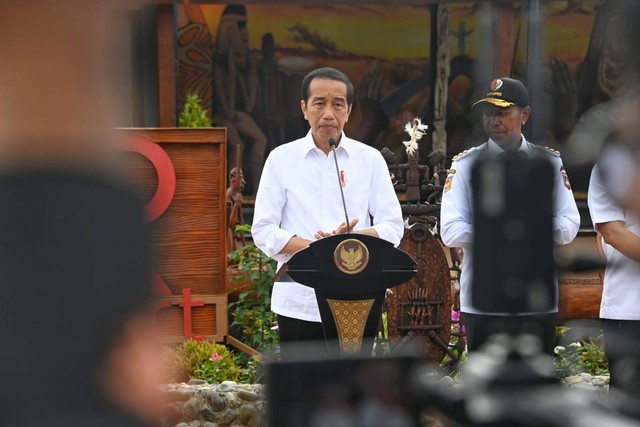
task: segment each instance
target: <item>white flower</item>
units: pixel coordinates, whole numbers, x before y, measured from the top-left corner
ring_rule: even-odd
[[[417,152],[418,148],[418,142],[426,133],[427,128],[428,130],[428,125],[422,124],[420,118],[414,118],[412,122],[405,123],[405,132],[409,134],[411,140],[407,141],[402,141],[406,148],[406,151],[409,156],[413,156]]]

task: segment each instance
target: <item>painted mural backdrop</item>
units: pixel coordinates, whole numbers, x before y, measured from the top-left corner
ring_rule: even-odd
[[[344,5],[190,5],[176,5],[178,20],[178,108],[188,91],[198,92],[213,115],[214,124],[229,128],[228,165],[235,165],[239,148],[247,182],[246,195],[254,192],[266,154],[274,147],[304,135],[307,128],[300,111],[299,89],[302,77],[316,67],[333,66],[349,74],[356,87],[356,103],[346,129],[348,135],[378,148],[390,147],[402,161],[406,158],[401,146],[403,125],[413,117],[428,118],[431,80],[430,71],[430,10],[426,6]],[[597,76],[598,62],[607,45],[591,34],[592,28],[601,32],[607,4],[616,0],[550,1],[544,10],[545,74],[550,107],[546,115],[551,142],[561,144],[581,111],[611,95],[607,77]],[[469,107],[483,82],[473,82],[473,70],[483,43],[488,43],[482,17],[486,4],[456,3],[449,5],[451,77],[447,118],[448,156],[481,142],[484,136],[479,133]],[[526,11],[516,3],[513,74],[526,80]],[[421,163],[431,150],[427,140],[421,148]]]

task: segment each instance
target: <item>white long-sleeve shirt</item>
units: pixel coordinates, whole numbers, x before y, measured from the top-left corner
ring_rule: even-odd
[[[497,155],[503,152],[502,148],[490,138],[488,142],[470,150],[452,163],[447,179],[442,199],[440,226],[440,232],[444,244],[450,247],[464,248],[464,256],[461,270],[460,285],[460,297],[461,311],[469,313],[480,313],[472,306],[471,293],[473,256],[472,247],[473,239],[471,170],[474,162],[482,153]],[[560,157],[552,152],[548,152],[548,156],[552,163],[554,170],[554,186],[553,195],[554,199],[553,232],[554,243],[560,245],[568,244],[576,237],[580,223],[580,217],[570,185]],[[529,156],[536,155],[542,150],[547,151],[526,141],[523,135],[520,150]]]
[[[605,319],[628,320],[640,320],[640,263],[629,258],[612,246],[606,243],[603,238],[602,243],[602,249],[607,261],[603,282],[603,290],[600,309],[600,317]],[[637,217],[620,206],[611,195],[613,186],[605,186],[601,175],[600,166],[595,166],[591,174],[588,192],[588,203],[590,214],[595,230],[598,231],[598,224],[614,221],[624,221],[624,228],[635,235],[640,236],[640,224]]]
[[[278,261],[278,268],[292,256],[280,252],[293,236],[314,241],[316,232],[335,230],[345,219],[333,153],[326,155],[316,146],[309,132],[305,137],[278,147],[270,153],[264,167],[256,197],[252,233],[255,244],[268,256]],[[347,137],[343,133],[336,151],[349,220],[358,219],[355,230],[373,227],[381,238],[398,245],[403,235],[404,227],[400,205],[392,185],[387,165],[379,151],[369,146]],[[270,307],[276,314],[308,321],[320,321],[314,289],[294,282],[275,282]]]

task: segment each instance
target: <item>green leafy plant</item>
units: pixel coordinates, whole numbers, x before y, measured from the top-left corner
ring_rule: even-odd
[[[261,358],[256,356],[251,356],[243,353],[239,353],[238,358],[243,368],[238,382],[250,384],[262,383],[264,376],[264,367],[263,362],[265,361]]]
[[[466,331],[460,320],[461,316],[459,307],[453,307],[451,311],[451,318],[449,348],[450,354],[446,354],[440,364],[440,368],[448,375],[457,380],[463,379],[464,374],[464,368],[468,360],[468,354],[466,350]]]
[[[372,352],[372,357],[389,355],[391,352],[391,347],[389,341],[389,336],[388,313],[386,304],[385,304],[382,311],[381,316],[381,328],[379,328],[376,334],[375,340]]]
[[[207,117],[207,112],[201,105],[200,97],[194,93],[188,93],[185,98],[185,101],[183,109],[179,118],[179,127],[186,127],[190,128],[201,127],[212,127],[212,121]]]
[[[164,354],[167,367],[172,374],[174,382],[183,380],[181,374],[191,379],[201,379],[211,383],[220,383],[227,380],[238,381],[243,378],[251,378],[252,374],[245,372],[246,368],[240,366],[237,355],[225,345],[209,341],[201,341],[187,340],[176,346],[167,348]]]
[[[279,346],[279,334],[277,330],[276,316],[270,309],[271,292],[276,271],[276,262],[268,257],[253,244],[248,244],[234,251],[229,254],[230,265],[235,268],[236,274],[233,280],[240,283],[247,282],[246,286],[241,289],[237,296],[237,300],[229,305],[232,318],[232,327],[236,327],[240,330],[242,342],[255,349],[266,354],[274,354],[278,352]],[[246,231],[246,227],[238,226],[236,231]]]
[[[554,361],[557,377],[562,378],[585,372],[594,375],[602,375],[608,373],[608,363],[604,353],[602,339],[601,335],[599,337],[572,343],[566,346],[559,346],[555,348],[555,357]]]

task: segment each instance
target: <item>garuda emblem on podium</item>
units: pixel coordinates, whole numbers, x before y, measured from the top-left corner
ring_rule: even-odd
[[[336,265],[339,270],[346,274],[357,274],[364,270],[368,264],[369,260],[369,252],[367,247],[360,241],[356,239],[347,239],[340,243],[336,248],[334,252],[334,260]]]

